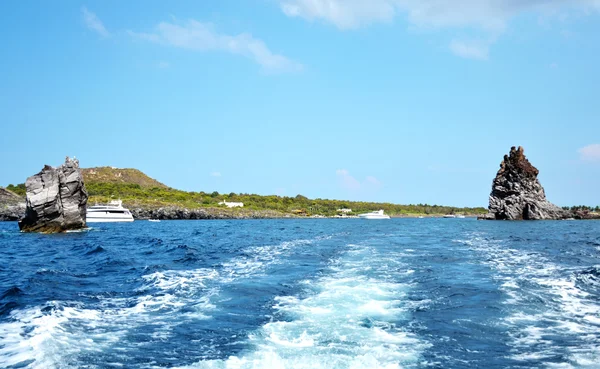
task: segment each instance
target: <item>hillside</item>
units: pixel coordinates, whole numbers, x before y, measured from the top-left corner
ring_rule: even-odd
[[[219,203],[223,201],[244,203],[244,208],[235,210],[236,212],[259,211],[276,211],[284,214],[303,215],[338,215],[338,209],[345,208],[353,209],[351,215],[381,209],[390,215],[396,216],[419,215],[437,215],[458,213],[473,214],[482,214],[487,211],[483,208],[461,208],[445,206],[421,204],[415,205],[400,205],[388,203],[357,202],[337,200],[313,199],[300,195],[294,197],[270,196],[242,193],[219,194],[218,192],[187,192],[170,188],[135,169],[116,169],[109,167],[84,169],[84,179],[90,198],[89,203],[102,203],[119,198],[128,206],[149,209],[155,209],[163,207],[170,207],[190,209],[213,208],[223,208]]]
[[[111,183],[136,184],[144,188],[167,188],[167,186],[148,176],[144,173],[136,169],[128,168],[100,167],[93,168],[83,168],[82,170],[85,184],[97,182],[100,183]]]
[[[24,198],[20,196],[6,188],[0,187],[0,204],[7,206],[20,204],[25,202]]]
[[[242,193],[221,194],[217,192],[187,192],[171,188],[135,169],[123,169],[110,167],[82,168],[86,188],[89,194],[88,204],[105,203],[120,198],[127,207],[141,211],[150,211],[162,208],[198,210],[205,209],[213,213],[228,211],[235,215],[251,215],[256,218],[256,212],[276,212],[284,216],[295,216],[322,215],[329,216],[338,215],[338,209],[352,209],[351,215],[382,209],[391,216],[437,215],[461,213],[472,215],[484,214],[488,211],[483,208],[460,208],[456,207],[424,204],[412,205],[402,205],[387,203],[357,202],[340,200],[310,199],[301,195],[291,197],[270,195],[270,196]],[[221,201],[242,202],[245,207],[234,209],[224,209]],[[10,185],[9,189],[19,194],[25,192],[24,184],[14,186]]]
[[[20,219],[25,212],[25,199],[22,197],[7,189],[0,187],[0,221],[14,221]]]

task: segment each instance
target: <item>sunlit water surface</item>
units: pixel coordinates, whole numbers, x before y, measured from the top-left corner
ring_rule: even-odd
[[[55,235],[20,234],[16,223],[0,223],[0,368],[467,368],[600,368],[600,222],[568,221],[528,222],[479,222],[472,219],[308,220],[171,221],[97,225],[84,232]]]

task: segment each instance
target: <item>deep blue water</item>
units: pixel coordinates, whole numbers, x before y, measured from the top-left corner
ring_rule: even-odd
[[[0,368],[389,368],[600,368],[600,221],[480,222],[470,219],[395,219],[387,221],[303,219],[299,220],[173,221],[97,225],[85,232],[56,235],[20,234],[16,223],[0,223]]]

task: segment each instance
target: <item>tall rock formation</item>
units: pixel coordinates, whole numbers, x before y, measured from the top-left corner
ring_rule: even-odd
[[[489,208],[490,214],[484,219],[511,220],[529,220],[562,219],[571,215],[559,207],[547,201],[544,189],[537,178],[539,171],[526,158],[522,147],[517,148],[512,147],[509,155],[506,155],[494,180],[489,200]]]
[[[27,192],[25,217],[19,221],[19,226],[22,231],[29,232],[55,233],[84,228],[86,224],[86,208],[88,196],[84,183],[78,160],[67,157],[64,164],[57,168],[46,165],[41,172],[28,178],[26,182],[26,188]]]

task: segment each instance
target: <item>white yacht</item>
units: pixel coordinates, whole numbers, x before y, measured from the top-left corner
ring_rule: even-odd
[[[107,205],[95,205],[87,208],[86,217],[87,224],[88,223],[121,222],[133,222],[134,220],[132,215],[130,211],[122,206],[122,200],[115,200],[117,201],[112,201]]]
[[[390,216],[384,214],[384,210],[380,210],[378,211],[374,211],[369,213],[359,214],[358,217],[362,219],[390,219]]]

